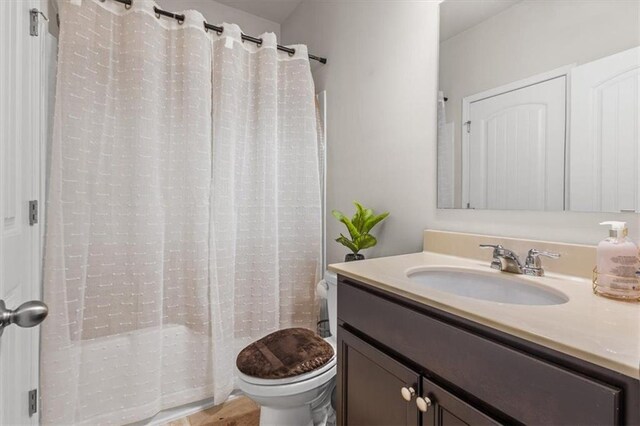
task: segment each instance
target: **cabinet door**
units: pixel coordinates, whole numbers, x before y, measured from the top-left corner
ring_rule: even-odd
[[[461,400],[426,378],[422,378],[422,397],[430,404],[422,415],[422,426],[449,426],[472,425],[498,425],[499,423],[467,403]]]
[[[415,402],[415,395],[419,394],[419,374],[412,370],[340,327],[338,331],[338,402],[338,425],[349,426],[419,426],[419,414]],[[416,392],[406,401],[401,390],[406,387],[405,396],[409,396],[407,390],[412,389]]]

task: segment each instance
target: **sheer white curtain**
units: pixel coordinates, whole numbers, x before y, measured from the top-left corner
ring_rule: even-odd
[[[315,318],[314,287],[321,237],[320,198],[313,86],[304,46],[297,46],[294,57],[275,51],[275,36],[266,33],[262,47],[241,43],[239,27],[226,24],[222,35],[204,31],[202,14],[189,10],[184,23],[153,15],[153,2],[136,0],[130,10],[111,0],[60,1],[61,29],[44,266],[44,296],[51,312],[43,329],[41,375],[44,424],[123,424],[147,418],[162,409],[214,396],[221,402],[232,391],[235,354],[244,344],[278,328],[293,325],[312,327]]]
[[[216,274],[212,287],[216,318],[215,342],[216,364],[229,367],[217,371],[216,395],[224,394],[233,381],[233,362],[237,352],[254,339],[281,327],[296,326],[311,327],[315,319],[314,293],[321,241],[321,218],[314,89],[305,46],[296,46],[296,55],[292,59],[276,50],[276,40],[274,34],[264,34],[262,46],[242,45],[240,28],[234,25],[225,25],[226,39],[213,40],[213,168],[211,192],[211,246],[213,251],[211,271]]]

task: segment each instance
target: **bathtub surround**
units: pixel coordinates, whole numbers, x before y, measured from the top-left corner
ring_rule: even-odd
[[[315,324],[315,287],[321,241],[320,190],[314,92],[305,46],[297,46],[293,57],[276,50],[276,35],[265,33],[262,47],[240,41],[241,28],[226,23],[223,36],[202,30],[203,15],[189,10],[182,25],[173,19],[155,16],[148,2],[135,1],[130,11],[115,1],[84,0],[80,6],[61,1],[60,48],[48,206],[44,274],[44,298],[52,313],[42,332],[42,366],[43,424],[129,423],[148,418],[163,409],[212,397],[221,403],[233,389],[235,353],[247,343],[279,328]]]

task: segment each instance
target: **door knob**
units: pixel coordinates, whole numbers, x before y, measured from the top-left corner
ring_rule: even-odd
[[[401,388],[401,394],[404,400],[407,401],[411,401],[411,400],[415,394],[415,390],[411,387],[406,387],[406,386]]]
[[[420,397],[416,398],[416,404],[420,412],[426,412],[428,409],[432,404],[431,400],[427,397],[426,396],[424,397]]]
[[[40,301],[30,301],[24,303],[14,310],[7,309],[3,300],[0,300],[0,336],[2,335],[4,328],[12,324],[16,324],[20,327],[33,327],[41,323],[46,317],[48,313],[48,309],[47,305]]]

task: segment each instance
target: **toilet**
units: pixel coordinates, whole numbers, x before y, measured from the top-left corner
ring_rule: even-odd
[[[322,366],[314,370],[290,377],[274,379],[267,379],[255,377],[242,373],[236,365],[236,371],[239,389],[250,398],[261,406],[260,421],[260,426],[314,426],[314,419],[326,412],[331,402],[331,395],[335,387],[337,356],[336,336],[337,326],[337,278],[335,274],[327,271],[325,275],[326,288],[319,285],[319,293],[326,291],[328,304],[328,313],[331,336],[324,338],[333,348],[333,357]]]

